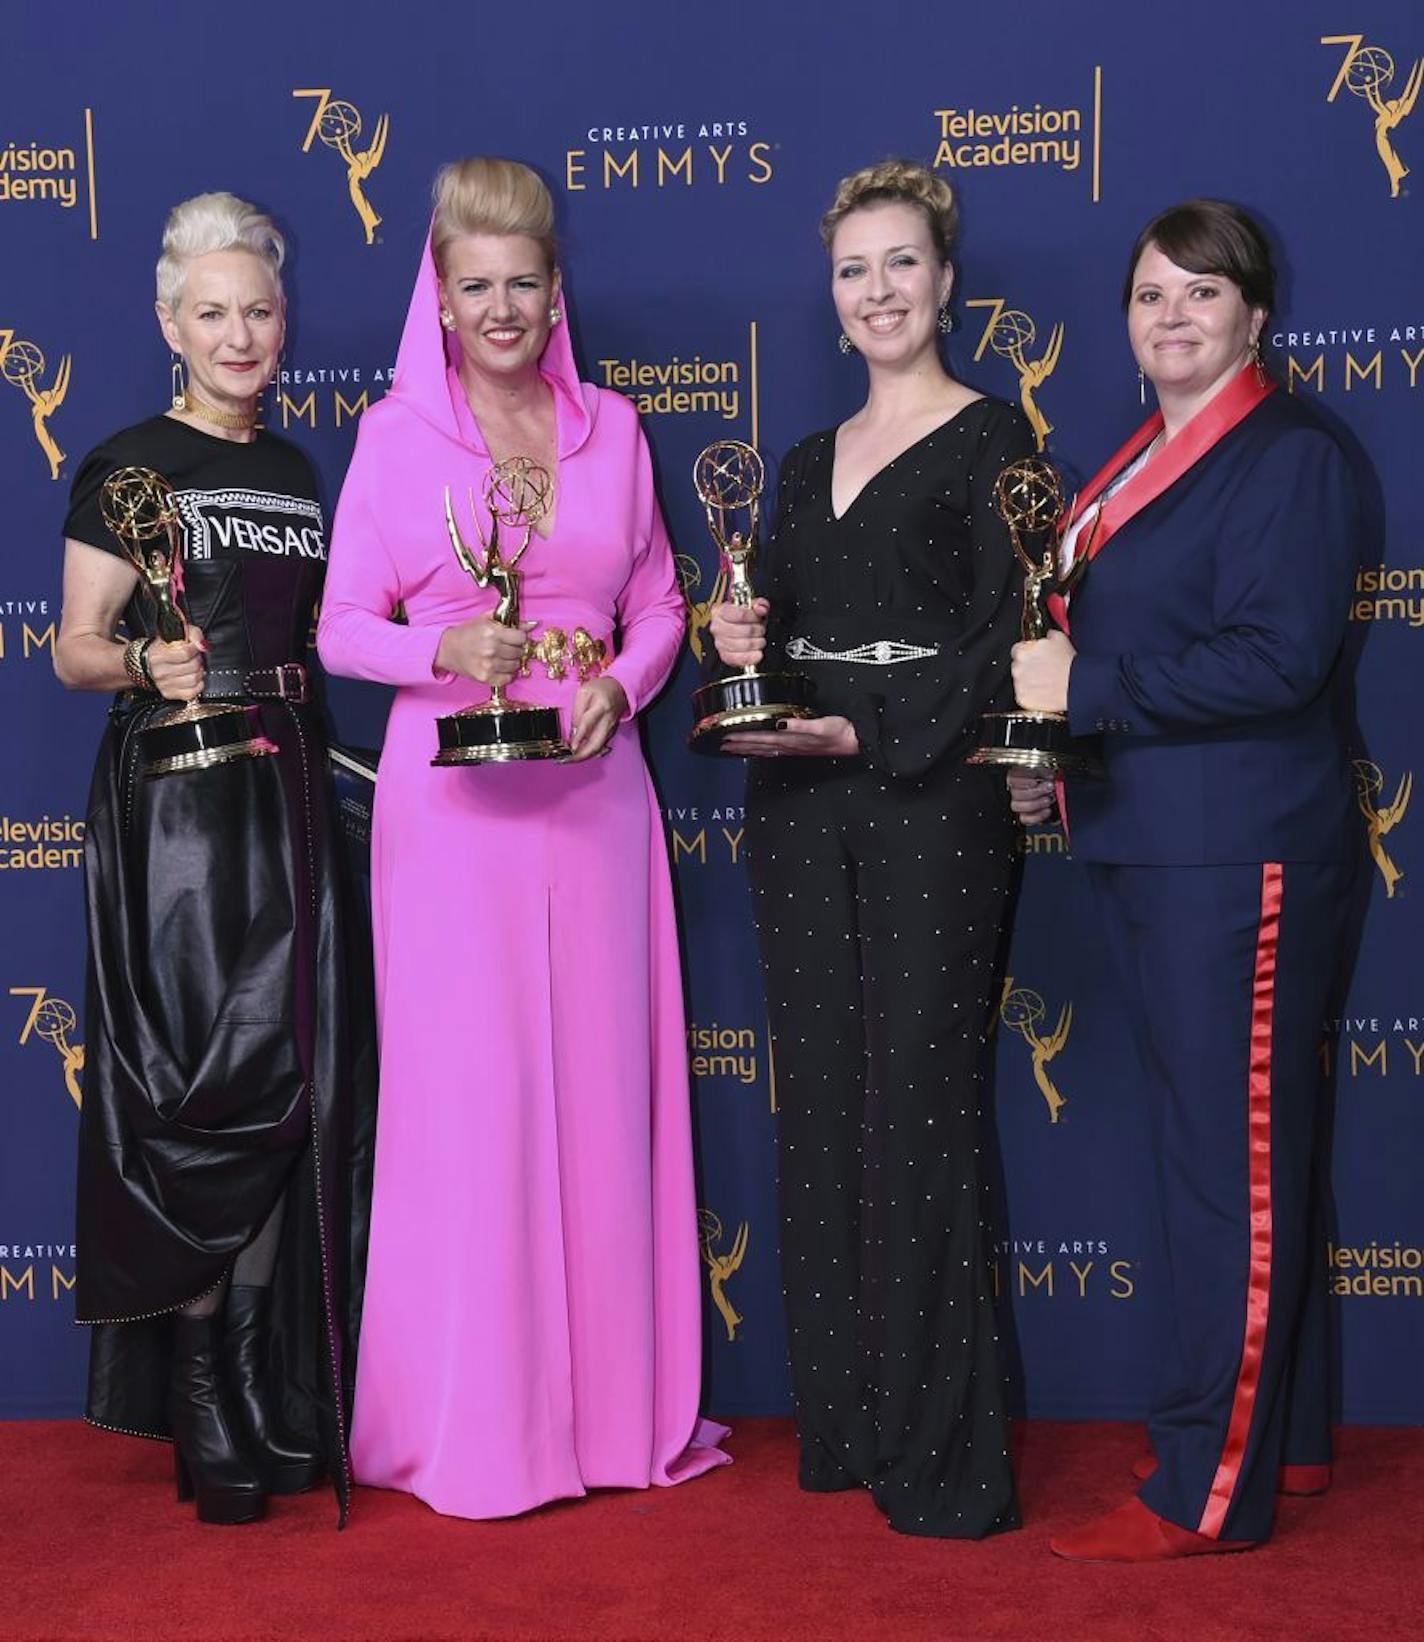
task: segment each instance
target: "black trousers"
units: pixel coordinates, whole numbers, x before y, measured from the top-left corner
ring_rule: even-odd
[[[1004,1384],[989,1277],[982,1101],[996,964],[1016,857],[1002,778],[954,764],[921,783],[891,781],[862,764],[787,758],[754,765],[748,793],[748,860],[769,1005],[778,1105],[782,1264],[803,1487],[818,1491],[866,1485],[895,1528],[908,1533],[973,1538],[1018,1525],[1007,1445]]]

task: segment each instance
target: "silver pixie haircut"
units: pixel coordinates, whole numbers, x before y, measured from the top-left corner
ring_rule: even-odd
[[[166,220],[156,274],[157,298],[176,314],[181,297],[188,263],[197,257],[230,250],[245,250],[257,256],[270,266],[279,296],[282,292],[281,270],[285,256],[285,240],[270,216],[253,205],[227,192],[214,192],[197,195],[175,206]]]

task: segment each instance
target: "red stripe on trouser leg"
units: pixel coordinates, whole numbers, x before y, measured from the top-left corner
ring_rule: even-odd
[[[1245,1327],[1242,1352],[1225,1442],[1198,1529],[1208,1537],[1219,1538],[1240,1473],[1258,1390],[1268,1322],[1272,1251],[1271,1156],[1271,1081],[1274,996],[1284,871],[1279,862],[1263,865],[1261,903],[1252,994],[1248,1082],[1249,1262]]]

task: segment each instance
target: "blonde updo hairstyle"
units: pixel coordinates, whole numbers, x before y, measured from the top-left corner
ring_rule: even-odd
[[[890,159],[855,171],[840,181],[831,205],[820,221],[820,235],[829,252],[835,233],[844,219],[859,209],[887,204],[906,204],[916,207],[924,214],[939,261],[948,263],[958,221],[958,209],[951,186],[922,164],[902,159]]]
[[[234,250],[248,251],[269,266],[279,300],[284,300],[280,271],[285,258],[285,240],[271,217],[253,205],[227,192],[209,192],[185,200],[171,209],[165,224],[156,272],[156,298],[174,314],[178,312],[188,265],[197,257]]]
[[[473,156],[447,164],[437,175],[433,189],[435,210],[432,231],[432,249],[437,269],[443,277],[445,252],[453,241],[467,234],[517,235],[535,239],[544,254],[547,271],[552,275],[557,257],[553,200],[543,180],[527,165],[499,157]]]

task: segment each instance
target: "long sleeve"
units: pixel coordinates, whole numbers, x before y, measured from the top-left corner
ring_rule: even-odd
[[[644,437],[638,432],[636,516],[638,523],[632,566],[617,601],[619,635],[617,656],[605,672],[622,686],[628,701],[625,722],[649,703],[668,678],[676,662],[686,623],[685,603],[676,575],[670,541],[655,492],[650,458]]]
[[[1292,430],[1275,441],[1251,471],[1217,541],[1200,549],[1215,554],[1214,633],[1173,653],[1137,651],[1116,655],[1078,655],[1069,680],[1069,717],[1075,733],[1110,732],[1147,736],[1226,727],[1301,709],[1321,691],[1342,644],[1359,550],[1358,514],[1353,480],[1342,452],[1327,434],[1309,428]]]
[[[787,452],[780,465],[773,523],[761,566],[753,568],[753,580],[758,592],[768,600],[770,607],[767,626],[766,661],[762,666],[768,670],[785,665],[785,644],[795,630],[797,603],[792,557],[787,539],[788,522],[798,491],[802,469],[803,445],[797,445]]]
[[[399,686],[447,682],[455,675],[435,669],[434,661],[445,624],[404,625],[391,619],[404,596],[399,573],[382,536],[375,501],[379,446],[359,436],[336,512],[317,639],[320,657],[328,672]]]
[[[947,619],[936,656],[896,668],[895,691],[865,692],[853,700],[848,712],[865,758],[878,769],[896,778],[918,778],[969,739],[980,716],[999,702],[1005,692],[1012,645],[1018,640],[1023,574],[1004,523],[993,503],[994,484],[1005,465],[1034,453],[1034,439],[1026,419],[1018,411],[1000,407],[989,416],[969,458],[969,551],[973,554],[968,599],[952,620]]]

